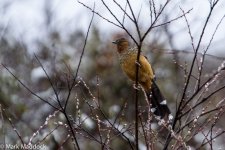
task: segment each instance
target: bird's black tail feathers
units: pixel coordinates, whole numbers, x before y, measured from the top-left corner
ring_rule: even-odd
[[[159,87],[157,85],[153,79],[152,84],[151,90],[146,92],[146,95],[148,99],[151,103],[152,104],[151,109],[151,113],[152,111],[155,115],[160,117],[160,119],[163,119],[169,121],[170,123],[173,118],[173,116],[171,114],[170,110],[167,105],[167,101],[166,100],[160,91]]]

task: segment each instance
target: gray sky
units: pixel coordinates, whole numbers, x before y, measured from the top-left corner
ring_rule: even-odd
[[[28,44],[30,49],[35,49],[35,44],[36,39],[45,39],[47,29],[46,28],[46,19],[44,14],[46,3],[50,4],[48,9],[53,15],[53,19],[50,25],[59,30],[64,40],[67,40],[66,36],[75,30],[81,30],[86,32],[91,16],[91,12],[78,3],[76,0],[53,0],[49,1],[41,0],[0,0],[0,26],[10,29],[10,35]],[[193,8],[193,10],[187,16],[194,39],[195,43],[198,39],[202,25],[209,11],[209,0],[172,0],[172,1],[164,12],[172,19],[182,14],[180,7],[186,11]],[[187,26],[185,21],[183,18],[174,22],[169,25],[169,30],[177,36],[174,39],[175,47],[178,49],[182,49],[191,46],[190,38],[188,34]],[[203,45],[205,45],[209,42],[217,24],[225,13],[225,0],[220,0],[215,12],[214,12],[206,31],[203,41]],[[131,0],[131,4],[137,15],[141,8],[141,12],[139,22],[142,26],[143,31],[146,30],[149,25],[150,20],[149,15],[148,0],[143,0],[139,1]],[[104,39],[110,38],[111,33],[122,30],[95,15],[94,23],[100,30]],[[225,21],[223,21],[214,38],[214,43],[211,45],[215,48],[209,51],[211,54],[224,47],[225,33]],[[92,8],[94,1],[96,6],[95,10],[100,13],[105,17],[116,22],[109,12],[105,9],[100,0],[80,0]],[[112,0],[105,0],[114,13],[122,19],[121,10],[113,4]],[[126,18],[126,25],[130,27],[130,22]],[[124,7],[125,5],[125,1],[118,1]],[[4,33],[4,30],[0,30],[1,37]],[[167,41],[163,38],[163,36],[161,40]]]

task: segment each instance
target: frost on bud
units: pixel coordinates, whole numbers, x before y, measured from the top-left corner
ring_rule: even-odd
[[[173,119],[173,115],[171,114],[170,113],[168,119],[169,117],[169,121],[171,121]]]
[[[60,125],[62,125],[64,124],[60,121],[58,121],[59,126]]]
[[[197,122],[197,118],[196,119],[195,117],[194,122]]]

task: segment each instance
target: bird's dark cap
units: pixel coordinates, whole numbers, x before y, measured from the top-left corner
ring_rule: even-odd
[[[117,44],[117,41],[112,41],[113,44]]]
[[[124,38],[120,38],[112,42],[114,44],[119,44],[117,43],[124,41],[128,41]]]

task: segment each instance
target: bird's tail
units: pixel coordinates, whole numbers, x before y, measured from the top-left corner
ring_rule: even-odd
[[[152,111],[155,115],[160,117],[160,119],[163,119],[167,121],[172,122],[170,121],[174,118],[173,117],[171,114],[169,107],[167,106],[167,102],[166,100],[160,91],[159,88],[155,82],[156,81],[152,81],[152,85],[151,89],[152,90],[146,91],[146,95],[148,99],[148,101],[150,101],[152,105],[151,108],[151,113]]]

